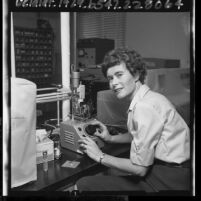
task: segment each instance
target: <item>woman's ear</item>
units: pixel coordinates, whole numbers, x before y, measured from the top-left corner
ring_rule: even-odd
[[[140,78],[139,73],[136,73],[134,77],[135,84],[138,80],[139,82],[139,76]]]

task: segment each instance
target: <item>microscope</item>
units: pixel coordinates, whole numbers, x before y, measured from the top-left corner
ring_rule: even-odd
[[[71,99],[70,97],[71,103],[71,116],[69,120],[64,121],[60,123],[60,135],[61,145],[62,147],[73,151],[79,153],[83,154],[83,152],[79,149],[79,145],[78,140],[83,138],[87,136],[94,140],[99,147],[101,148],[104,146],[104,142],[98,137],[94,136],[95,130],[100,128],[100,123],[98,120],[88,118],[90,117],[87,113],[87,105],[82,104],[83,101],[85,97],[85,90],[84,86],[80,82],[80,72],[75,69],[74,66],[71,66]]]

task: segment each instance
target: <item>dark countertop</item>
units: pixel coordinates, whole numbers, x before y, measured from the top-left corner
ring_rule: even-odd
[[[51,161],[48,162],[48,171],[46,172],[43,171],[43,164],[37,164],[37,180],[30,182],[19,187],[14,188],[10,189],[9,193],[13,194],[18,191],[55,191],[63,186],[69,185],[74,183],[81,177],[98,173],[106,169],[106,167],[96,162],[91,159],[86,155],[82,155],[66,149],[62,148],[62,155],[60,159]],[[114,156],[123,157],[128,156],[130,148],[130,144],[105,144],[102,150],[104,152]],[[80,163],[76,168],[72,168],[60,167],[68,160],[73,161],[71,160],[79,161]]]

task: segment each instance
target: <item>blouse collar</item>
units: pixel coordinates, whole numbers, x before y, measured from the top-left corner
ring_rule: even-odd
[[[133,109],[137,102],[139,102],[150,89],[146,84],[142,84],[144,85],[141,85],[139,89],[133,98],[131,102],[129,107],[128,112]]]

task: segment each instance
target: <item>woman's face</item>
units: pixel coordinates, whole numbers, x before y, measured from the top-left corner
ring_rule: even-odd
[[[118,99],[128,98],[130,100],[134,99],[133,98],[136,87],[136,83],[134,82],[138,79],[131,74],[127,68],[126,69],[125,63],[121,63],[121,64],[111,67],[107,70],[107,77],[109,81],[110,88],[113,90],[116,95]]]

